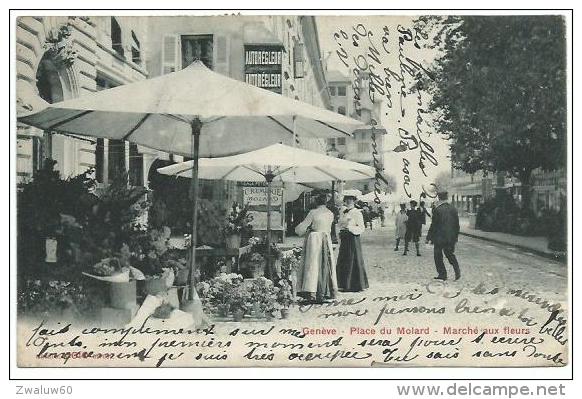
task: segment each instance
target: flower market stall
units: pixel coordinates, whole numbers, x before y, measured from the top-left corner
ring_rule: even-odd
[[[147,147],[193,158],[190,172],[192,189],[191,198],[193,204],[190,264],[188,274],[188,300],[178,304],[187,312],[198,315],[201,311],[194,285],[200,272],[196,261],[198,214],[198,161],[201,156],[224,156],[254,149],[272,142],[293,142],[299,137],[326,138],[350,136],[351,131],[360,126],[361,122],[258,88],[211,71],[200,62],[195,62],[185,69],[155,78],[109,89],[78,98],[47,105],[44,110],[19,117],[19,121],[48,131],[130,141]],[[144,269],[144,281],[149,273],[151,283],[143,283],[145,291],[162,289],[162,281],[169,282],[170,276],[164,261],[165,252],[154,243],[156,237],[135,233],[134,227],[124,230],[100,230],[103,234],[94,245],[97,251],[101,246],[108,248],[98,260],[121,256],[122,245],[135,246],[134,259]],[[97,268],[102,274],[118,268],[123,269],[128,265],[110,259]],[[104,216],[106,220],[115,220],[117,209],[111,208]],[[246,135],[245,140],[240,140],[240,134]],[[42,235],[41,240],[52,239]],[[127,242],[134,238],[139,242]],[[83,261],[83,265],[94,264]]]

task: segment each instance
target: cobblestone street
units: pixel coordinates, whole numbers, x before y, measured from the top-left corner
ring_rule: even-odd
[[[564,300],[567,289],[567,270],[565,265],[506,245],[497,244],[461,235],[455,251],[461,267],[462,279],[457,282],[448,282],[460,287],[472,287],[482,282],[489,286],[507,286],[524,288],[545,294],[555,299]],[[423,229],[420,246],[421,257],[416,256],[414,246],[407,256],[402,256],[403,248],[402,242],[398,252],[394,252],[394,232],[393,221],[390,217],[386,222],[386,227],[377,227],[373,231],[368,230],[361,236],[371,289],[380,289],[398,284],[416,282],[424,284],[437,275],[433,259],[433,246],[424,243],[427,227]],[[454,276],[452,268],[445,260],[450,279]]]
[[[460,235],[456,250],[456,254],[461,266],[462,278],[454,282],[452,268],[445,259],[450,279],[444,283],[433,279],[436,275],[433,257],[433,246],[425,243],[426,226],[421,237],[420,258],[413,249],[407,256],[403,256],[403,243],[398,251],[394,251],[394,235],[393,218],[388,218],[385,227],[377,227],[362,234],[362,243],[370,288],[360,293],[340,293],[336,301],[331,304],[302,307],[293,311],[289,322],[281,321],[281,325],[319,327],[323,325],[336,327],[346,335],[353,326],[371,327],[384,325],[397,326],[429,326],[431,335],[436,338],[442,333],[444,327],[453,325],[464,326],[474,324],[484,328],[493,327],[523,327],[524,321],[519,319],[520,312],[535,320],[536,329],[545,322],[549,314],[548,307],[556,303],[562,310],[567,310],[567,270],[564,264],[508,246]],[[443,314],[408,311],[411,307],[447,308]],[[503,317],[503,307],[516,313],[511,317]],[[464,300],[467,308],[457,310]],[[382,311],[383,306],[387,307],[386,312]]]

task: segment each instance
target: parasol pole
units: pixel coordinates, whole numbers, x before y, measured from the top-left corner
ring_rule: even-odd
[[[275,273],[272,273],[271,264],[271,185],[274,175],[270,167],[269,168],[265,176],[267,184],[267,221],[266,244],[267,245],[266,262],[267,270],[269,274],[269,277],[273,278]]]
[[[196,277],[196,258],[197,236],[198,203],[199,183],[198,175],[199,163],[199,146],[202,123],[198,117],[196,117],[191,121],[192,143],[192,150],[193,162],[191,184],[191,197],[193,206],[192,223],[191,249],[190,268],[188,278],[188,284],[189,288],[188,293],[188,301],[192,302],[194,298],[195,283]]]
[[[295,114],[292,118],[293,124],[292,128],[293,130],[293,148],[296,148],[297,137],[296,126],[296,118]]]

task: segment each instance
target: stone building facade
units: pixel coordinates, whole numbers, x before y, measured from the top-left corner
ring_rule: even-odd
[[[120,17],[22,17],[18,18],[16,30],[16,66],[17,112],[26,112],[38,97],[49,103],[70,99],[100,90],[145,79],[148,75],[145,64],[147,26],[142,18]],[[17,124],[17,174],[20,181],[27,181],[42,166],[44,158],[52,158],[57,162],[56,167],[64,178],[76,175],[90,168],[95,168],[97,180],[105,185],[114,174],[123,169],[130,172],[130,179],[133,185],[145,185],[143,150],[127,143],[110,142],[106,139],[78,137],[40,130],[23,124]]]
[[[330,108],[330,99],[319,45],[317,28],[314,16],[262,16],[153,17],[148,17],[148,46],[147,68],[152,78],[185,68],[196,60],[200,60],[210,69],[226,76],[326,109]],[[201,200],[228,206],[234,202],[244,202],[241,185],[233,182],[201,180]],[[156,155],[146,156],[146,164],[150,165],[147,172],[150,179],[156,178],[156,169],[164,164],[184,160],[179,156],[170,156],[170,160],[162,160]],[[302,137],[298,131],[298,146],[321,153],[326,151],[325,140]],[[299,191],[291,195],[290,187],[285,187],[285,202],[297,198]],[[285,206],[281,205],[281,231],[285,221]],[[285,144],[293,145],[291,137]]]
[[[473,174],[469,174],[459,170],[451,169],[451,183],[448,191],[451,201],[457,208],[461,215],[467,215],[473,213],[477,213],[482,203],[494,197],[498,191],[502,190],[510,194],[518,205],[522,202],[521,183],[516,177],[508,177],[502,172],[496,174],[492,173],[486,174],[480,171]],[[565,204],[567,188],[566,170],[562,169],[546,172],[538,169],[532,173],[531,184],[531,208],[536,214],[540,214],[545,210],[559,211]]]
[[[357,102],[359,106],[356,110],[353,85],[357,85],[361,93],[367,93],[369,84],[365,73],[359,81],[352,82],[350,78],[338,71],[328,70],[327,76],[329,91],[331,99],[331,109],[336,112],[362,121],[368,125],[373,117],[378,118],[381,105],[380,101],[371,102],[366,94]],[[378,164],[380,169],[383,169],[384,161],[384,132],[379,125],[375,132],[375,137],[373,138],[371,129],[358,129],[353,134],[353,138],[342,138],[328,139],[328,152],[335,154],[345,159],[371,166]],[[354,188],[366,193],[374,190],[374,179],[368,179],[359,181],[345,183],[343,188]]]

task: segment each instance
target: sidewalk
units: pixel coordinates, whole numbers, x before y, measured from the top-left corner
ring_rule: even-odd
[[[474,238],[481,239],[499,244],[512,246],[522,250],[532,252],[540,256],[556,260],[557,258],[556,254],[552,251],[548,249],[548,241],[546,237],[527,237],[498,232],[490,232],[474,229],[469,227],[469,222],[468,218],[460,218],[460,234]]]

